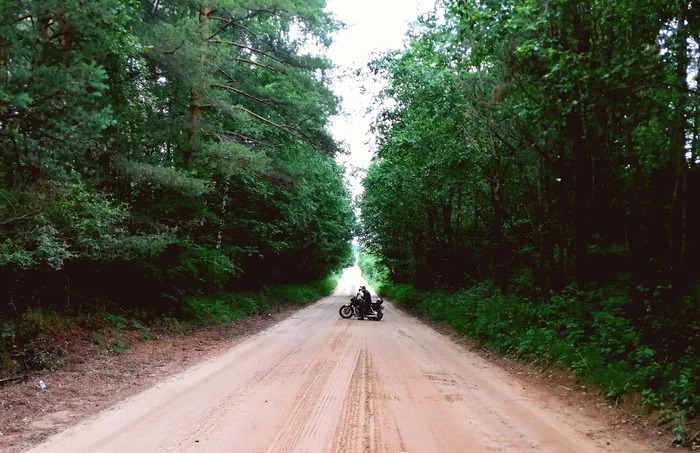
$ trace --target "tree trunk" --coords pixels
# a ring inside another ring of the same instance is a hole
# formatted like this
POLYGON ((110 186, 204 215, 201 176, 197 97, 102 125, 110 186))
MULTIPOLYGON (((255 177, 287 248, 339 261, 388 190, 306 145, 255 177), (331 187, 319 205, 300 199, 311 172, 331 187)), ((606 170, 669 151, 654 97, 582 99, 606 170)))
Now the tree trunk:
POLYGON ((694 112, 693 125, 693 136, 692 141, 691 152, 690 165, 691 169, 695 169, 698 164, 698 159, 700 156, 700 126, 697 121, 700 121, 700 117, 697 107, 694 112))
MULTIPOLYGON (((191 92, 191 116, 192 122, 189 137, 189 147, 185 150, 183 162, 185 168, 190 170, 194 167, 193 159, 193 155, 199 146, 199 138, 201 127, 202 99, 203 93, 203 81, 199 80, 194 82, 191 92)), ((206 50, 209 34, 209 24, 212 8, 202 5, 200 9, 200 23, 201 29, 200 52, 201 70, 205 73, 206 50)))
POLYGON ((50 19, 47 17, 42 17, 38 19, 39 30, 39 36, 43 39, 47 39, 48 37, 48 30, 50 23, 50 19))
POLYGON ((493 175, 491 199, 494 215, 492 225, 492 272, 503 293, 507 293, 508 280, 507 275, 507 267, 511 263, 506 263, 507 259, 505 251, 506 249, 503 236, 504 218, 504 210, 502 194, 502 187, 498 170, 493 175))
POLYGON ((449 253, 452 253, 454 250, 454 236, 452 224, 452 203, 454 195, 451 190, 447 203, 443 205, 442 210, 443 224, 443 228, 447 243, 449 253))
POLYGON ((229 196, 229 183, 228 178, 224 184, 223 183, 222 197, 217 235, 216 249, 219 250, 221 249, 223 241, 223 235, 225 227, 225 217, 227 213, 227 208, 229 196))
POLYGON ((456 249, 462 248, 463 242, 462 220, 463 216, 462 210, 463 190, 461 186, 458 188, 457 203, 457 213, 456 220, 457 224, 455 234, 455 245, 456 249))
POLYGON ((545 294, 549 291, 551 284, 551 279, 554 267, 553 264, 553 253, 551 245, 551 241, 547 233, 547 222, 551 215, 550 208, 549 173, 545 162, 542 157, 539 161, 539 169, 537 179, 537 238, 539 246, 539 255, 540 261, 539 265, 540 279, 540 285, 545 294))
POLYGON ((426 211, 427 216, 426 218, 428 226, 428 231, 430 236, 430 240, 434 240, 437 234, 436 229, 436 221, 437 213, 436 209, 431 205, 426 211))
POLYGON ((689 60, 687 39, 688 35, 686 20, 687 6, 684 0, 676 0, 677 24, 675 39, 676 62, 675 81, 678 92, 678 101, 675 107, 673 132, 675 177, 673 195, 670 207, 668 227, 669 234, 670 268, 673 273, 677 275, 681 274, 684 266, 687 237, 687 215, 688 167, 686 157, 686 149, 687 139, 686 135, 687 125, 688 92, 687 75, 689 60))
POLYGON ((558 269, 557 290, 564 285, 564 281, 566 274, 566 263, 565 259, 567 246, 566 225, 566 210, 563 201, 560 201, 560 216, 559 235, 558 252, 558 269))
POLYGON ((589 198, 591 190, 592 167, 583 132, 583 118, 581 112, 574 112, 567 116, 568 135, 572 143, 574 158, 574 193, 573 208, 574 248, 575 252, 574 263, 577 282, 582 285, 588 282, 588 247, 590 238, 589 215, 589 198))

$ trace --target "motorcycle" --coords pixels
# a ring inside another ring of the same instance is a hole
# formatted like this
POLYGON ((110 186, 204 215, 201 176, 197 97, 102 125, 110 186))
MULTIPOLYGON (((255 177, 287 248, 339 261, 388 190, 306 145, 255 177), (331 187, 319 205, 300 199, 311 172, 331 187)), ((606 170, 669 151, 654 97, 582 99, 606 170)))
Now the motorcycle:
POLYGON ((369 304, 368 313, 363 315, 361 311, 362 305, 362 300, 356 296, 351 298, 350 303, 340 307, 339 314, 342 318, 347 319, 354 316, 360 319, 368 318, 379 322, 383 317, 383 299, 379 298, 369 304))

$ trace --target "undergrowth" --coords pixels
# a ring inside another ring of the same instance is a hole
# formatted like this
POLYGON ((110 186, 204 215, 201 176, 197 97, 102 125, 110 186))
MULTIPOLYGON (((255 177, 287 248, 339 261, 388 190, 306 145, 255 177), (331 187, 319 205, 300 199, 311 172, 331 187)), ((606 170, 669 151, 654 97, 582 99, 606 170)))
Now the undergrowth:
POLYGON ((277 305, 288 304, 300 305, 320 298, 331 293, 337 285, 339 274, 316 282, 307 284, 277 286, 254 291, 235 293, 225 293, 208 297, 193 297, 186 299, 184 315, 180 317, 168 316, 153 317, 141 312, 107 313, 107 312, 70 316, 47 310, 29 310, 14 319, 0 320, 0 377, 28 374, 36 372, 57 370, 64 366, 67 359, 67 343, 80 330, 90 332, 90 339, 101 353, 122 354, 129 348, 121 336, 122 331, 135 331, 142 340, 151 340, 152 332, 161 329, 184 333, 200 326, 228 323, 255 314, 260 314, 277 305))
MULTIPOLYGON (((503 354, 541 362, 560 365, 569 369, 578 377, 601 388, 613 400, 629 393, 641 393, 643 406, 664 412, 668 420, 696 417, 700 411, 700 362, 698 352, 689 344, 680 349, 678 357, 672 358, 645 344, 642 334, 633 321, 624 315, 630 301, 624 289, 610 285, 586 291, 579 291, 572 287, 547 299, 529 297, 518 294, 503 295, 492 281, 484 281, 468 288, 452 291, 420 291, 409 285, 393 284, 378 270, 373 258, 365 256, 360 262, 365 277, 381 295, 433 320, 446 323, 457 332, 479 340, 482 344, 503 354)), ((676 424, 677 431, 683 428, 676 424)))
POLYGON ((257 291, 237 293, 223 293, 215 296, 193 297, 187 299, 185 309, 187 315, 200 324, 220 324, 234 321, 267 310, 274 305, 283 304, 300 304, 323 297, 331 293, 337 285, 339 276, 335 275, 314 283, 303 285, 284 285, 267 288, 257 291))

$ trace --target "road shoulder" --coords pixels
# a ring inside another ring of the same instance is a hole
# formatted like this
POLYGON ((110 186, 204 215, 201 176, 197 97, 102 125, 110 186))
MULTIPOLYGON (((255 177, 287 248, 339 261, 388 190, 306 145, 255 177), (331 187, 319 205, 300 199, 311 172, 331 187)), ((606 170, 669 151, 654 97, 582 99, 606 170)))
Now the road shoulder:
POLYGON ((584 384, 570 373, 558 367, 534 362, 529 363, 506 357, 481 346, 477 340, 458 334, 449 325, 420 316, 403 306, 390 302, 391 306, 405 315, 418 320, 461 348, 466 353, 472 353, 504 371, 541 401, 552 401, 568 410, 575 410, 583 417, 602 423, 607 429, 607 433, 593 432, 589 433, 589 437, 611 437, 624 436, 635 442, 641 442, 652 446, 659 452, 679 451, 674 444, 670 426, 661 426, 631 408, 632 403, 623 404, 609 400, 598 390, 584 384))
POLYGON ((117 352, 101 348, 89 332, 79 336, 71 346, 66 366, 62 370, 33 376, 30 380, 0 387, 0 451, 11 453, 23 451, 68 428, 116 404, 198 364, 216 357, 248 338, 286 319, 304 306, 299 305, 275 308, 269 313, 242 319, 231 324, 201 329, 193 332, 161 332, 145 339, 137 332, 124 332, 121 339, 129 349, 117 352), (47 385, 44 391, 38 386, 41 380, 47 385))

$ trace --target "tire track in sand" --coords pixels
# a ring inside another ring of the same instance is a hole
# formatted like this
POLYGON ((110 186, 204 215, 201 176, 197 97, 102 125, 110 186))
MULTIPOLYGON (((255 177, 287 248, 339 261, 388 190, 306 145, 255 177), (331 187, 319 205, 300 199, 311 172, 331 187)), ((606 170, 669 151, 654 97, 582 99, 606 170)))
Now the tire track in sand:
MULTIPOLYGON (((329 406, 329 397, 322 398, 332 373, 336 367, 336 363, 333 359, 337 350, 346 344, 349 336, 344 332, 338 332, 317 355, 313 365, 309 371, 305 373, 306 377, 300 386, 296 396, 298 400, 284 424, 280 433, 266 451, 268 453, 291 453, 297 451, 297 445, 305 439, 318 423, 322 417, 323 411, 329 406)), ((348 347, 339 364, 341 368, 351 355, 352 349, 348 347)))
POLYGON ((373 366, 371 354, 365 342, 357 357, 353 372, 347 387, 345 397, 334 435, 331 443, 332 447, 329 451, 340 453, 362 453, 388 452, 387 446, 383 443, 382 430, 381 403, 378 404, 377 399, 378 388, 377 373, 373 366))

